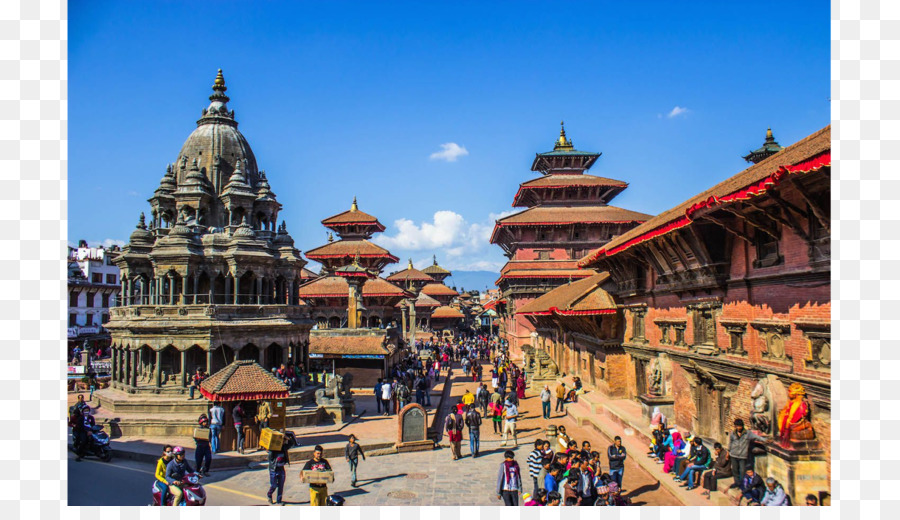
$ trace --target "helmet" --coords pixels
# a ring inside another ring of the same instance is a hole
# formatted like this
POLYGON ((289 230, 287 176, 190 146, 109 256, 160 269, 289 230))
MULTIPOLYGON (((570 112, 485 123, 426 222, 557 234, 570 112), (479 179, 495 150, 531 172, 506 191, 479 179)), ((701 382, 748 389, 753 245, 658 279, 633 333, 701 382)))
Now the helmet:
POLYGON ((173 455, 176 456, 180 454, 180 455, 184 456, 185 452, 184 448, 180 446, 177 446, 173 448, 173 455))
POLYGON ((326 506, 343 506, 345 501, 340 495, 329 495, 326 500, 326 506))

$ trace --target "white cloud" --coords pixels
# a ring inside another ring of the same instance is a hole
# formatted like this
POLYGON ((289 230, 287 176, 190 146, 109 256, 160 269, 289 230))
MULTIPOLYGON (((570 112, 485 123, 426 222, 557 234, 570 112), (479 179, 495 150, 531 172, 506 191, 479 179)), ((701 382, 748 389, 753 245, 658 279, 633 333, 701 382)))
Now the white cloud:
POLYGON ((437 255, 439 264, 450 270, 481 270, 498 271, 506 262, 499 247, 488 243, 496 220, 515 212, 511 211, 495 214, 491 214, 483 222, 469 222, 460 214, 447 210, 436 211, 431 221, 416 223, 408 219, 399 219, 394 222, 396 233, 379 235, 372 240, 400 257, 413 256, 417 267, 424 268, 431 263, 431 254, 437 255), (421 258, 423 252, 427 252, 429 256, 421 258))
POLYGON ((444 160, 448 162, 455 162, 459 157, 468 155, 469 153, 465 147, 461 146, 454 142, 440 144, 441 151, 432 153, 430 156, 430 160, 444 160))
POLYGON ((668 118, 674 118, 680 115, 683 115, 689 112, 689 109, 685 108, 686 107, 675 106, 667 115, 668 118))
POLYGON ((113 239, 107 238, 100 243, 104 248, 108 248, 114 245, 116 245, 120 247, 124 247, 126 243, 124 240, 113 239))

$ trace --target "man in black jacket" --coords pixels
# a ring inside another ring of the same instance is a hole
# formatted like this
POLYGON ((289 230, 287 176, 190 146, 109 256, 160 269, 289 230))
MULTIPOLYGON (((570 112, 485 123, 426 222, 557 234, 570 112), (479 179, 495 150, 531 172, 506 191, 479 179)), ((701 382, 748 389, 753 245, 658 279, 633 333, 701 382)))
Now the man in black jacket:
POLYGON ((624 461, 628 455, 625 448, 622 444, 622 440, 620 436, 615 436, 614 441, 614 445, 608 446, 609 471, 609 475, 618 485, 621 490, 624 470, 624 461))
POLYGON ((739 505, 743 505, 743 498, 748 500, 747 505, 756 504, 754 505, 759 505, 765 490, 765 486, 761 478, 755 472, 752 468, 747 468, 741 482, 740 488, 742 493, 742 496, 739 502, 739 505))

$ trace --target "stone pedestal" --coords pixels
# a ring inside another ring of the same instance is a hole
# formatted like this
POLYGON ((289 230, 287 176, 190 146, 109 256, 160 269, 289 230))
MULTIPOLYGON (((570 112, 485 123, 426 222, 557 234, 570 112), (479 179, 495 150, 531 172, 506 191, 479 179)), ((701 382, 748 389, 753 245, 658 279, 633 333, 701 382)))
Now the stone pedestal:
MULTIPOLYGON (((529 388, 533 391, 540 393, 545 385, 549 387, 552 394, 552 398, 555 399, 555 389, 558 383, 560 376, 544 377, 533 375, 530 378, 530 384, 529 388)), ((567 391, 572 388, 571 387, 567 387, 567 391)))
POLYGON ((656 396, 646 394, 638 396, 642 408, 642 416, 649 422, 651 421, 654 409, 659 407, 659 410, 667 419, 670 424, 674 417, 674 398, 667 396, 656 396))
POLYGON ((345 423, 350 421, 355 413, 355 402, 351 400, 352 401, 344 401, 339 404, 334 404, 320 405, 326 415, 337 423, 345 423))
POLYGON ((775 478, 784 487, 785 491, 791 498, 793 505, 801 505, 805 503, 805 498, 808 493, 819 497, 821 492, 831 493, 830 481, 828 479, 828 462, 825 458, 824 451, 807 445, 813 443, 800 443, 794 448, 786 449, 776 444, 768 444, 768 455, 761 457, 757 457, 757 471, 763 479, 770 477, 775 478))

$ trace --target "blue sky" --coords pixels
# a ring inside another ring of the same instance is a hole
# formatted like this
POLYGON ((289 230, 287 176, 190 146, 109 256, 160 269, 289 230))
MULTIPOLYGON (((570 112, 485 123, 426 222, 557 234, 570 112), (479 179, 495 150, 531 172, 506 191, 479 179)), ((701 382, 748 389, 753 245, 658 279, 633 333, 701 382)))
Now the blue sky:
POLYGON ((487 243, 495 218, 509 212, 518 184, 538 175, 529 170, 535 153, 551 150, 562 118, 577 149, 604 153, 590 173, 631 183, 612 205, 656 215, 747 166, 740 156, 761 145, 768 125, 782 145, 790 144, 830 123, 828 2, 643 2, 547 2, 113 2, 74 0, 69 3, 69 239, 99 242, 127 239, 169 163, 173 162, 204 107, 217 69, 222 67, 236 116, 284 209, 281 214, 302 252, 326 242, 322 219, 348 209, 355 194, 362 210, 375 215, 388 227, 380 242, 405 261, 409 256, 422 268, 435 252, 441 265, 456 270, 497 270, 505 261, 498 247, 487 243))

